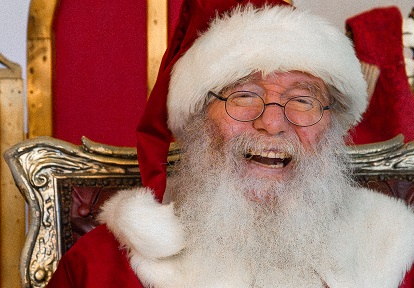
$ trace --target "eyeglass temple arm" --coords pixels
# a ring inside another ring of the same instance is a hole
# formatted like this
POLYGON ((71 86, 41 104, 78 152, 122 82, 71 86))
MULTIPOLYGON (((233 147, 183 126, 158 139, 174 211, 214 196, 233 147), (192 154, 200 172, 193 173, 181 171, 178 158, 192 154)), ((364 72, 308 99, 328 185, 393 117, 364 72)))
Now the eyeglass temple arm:
POLYGON ((225 98, 211 91, 209 91, 208 94, 209 95, 213 96, 222 101, 225 101, 226 103, 227 99, 228 98, 225 98))
POLYGON ((333 97, 333 103, 329 104, 331 105, 325 106, 323 108, 324 111, 327 110, 331 109, 334 105, 335 107, 336 101, 335 97, 334 99, 333 97))

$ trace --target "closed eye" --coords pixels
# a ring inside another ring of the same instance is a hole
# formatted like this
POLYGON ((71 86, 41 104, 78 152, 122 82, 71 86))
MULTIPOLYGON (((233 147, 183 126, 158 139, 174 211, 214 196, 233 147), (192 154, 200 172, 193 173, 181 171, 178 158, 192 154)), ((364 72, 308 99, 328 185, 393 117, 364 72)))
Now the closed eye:
POLYGON ((316 100, 313 98, 305 96, 302 96, 298 97, 292 98, 285 104, 288 109, 289 109, 297 111, 308 111, 314 109, 316 103, 314 102, 318 100, 316 100))
POLYGON ((238 91, 229 95, 228 100, 227 99, 228 104, 235 106, 246 107, 251 106, 262 105, 262 101, 260 97, 256 94, 252 92, 246 91, 238 91))

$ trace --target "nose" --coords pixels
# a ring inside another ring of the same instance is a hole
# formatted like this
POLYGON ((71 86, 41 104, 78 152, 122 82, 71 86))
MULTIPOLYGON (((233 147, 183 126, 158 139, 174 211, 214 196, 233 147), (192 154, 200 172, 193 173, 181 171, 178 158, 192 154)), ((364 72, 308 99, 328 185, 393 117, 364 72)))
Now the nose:
POLYGON ((289 128, 290 123, 288 121, 285 117, 283 109, 283 106, 277 103, 269 103, 265 105, 265 110, 261 116, 255 120, 254 119, 253 125, 255 129, 261 132, 265 132, 270 135, 281 135, 285 133, 289 128))

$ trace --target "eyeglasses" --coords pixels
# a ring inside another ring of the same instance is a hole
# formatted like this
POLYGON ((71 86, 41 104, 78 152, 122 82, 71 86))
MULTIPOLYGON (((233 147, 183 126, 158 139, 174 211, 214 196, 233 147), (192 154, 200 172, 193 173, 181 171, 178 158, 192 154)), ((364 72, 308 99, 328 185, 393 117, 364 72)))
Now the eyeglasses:
POLYGON ((265 103, 262 97, 255 93, 250 91, 236 91, 232 93, 226 98, 209 91, 208 95, 213 96, 220 100, 225 102, 225 110, 228 115, 235 120, 242 122, 249 122, 258 119, 264 112, 267 106, 278 106, 282 108, 286 119, 291 123, 298 126, 305 127, 314 125, 322 119, 324 111, 331 109, 335 103, 325 107, 318 99, 312 96, 298 96, 294 95, 289 97, 287 101, 284 105, 276 102, 265 103))

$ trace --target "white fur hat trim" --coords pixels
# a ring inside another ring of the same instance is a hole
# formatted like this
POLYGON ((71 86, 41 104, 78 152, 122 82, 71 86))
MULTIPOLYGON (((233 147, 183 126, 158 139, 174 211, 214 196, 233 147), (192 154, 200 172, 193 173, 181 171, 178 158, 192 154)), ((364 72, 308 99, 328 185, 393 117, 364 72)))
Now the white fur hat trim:
POLYGON ((212 90, 217 92, 226 86, 256 71, 261 71, 266 74, 275 71, 291 71, 295 70, 306 72, 322 79, 325 83, 333 85, 346 97, 345 101, 349 106, 346 122, 354 125, 359 121, 367 105, 367 97, 366 86, 361 70, 360 64, 356 56, 351 42, 344 34, 321 18, 288 6, 266 6, 260 9, 256 9, 249 4, 246 8, 237 8, 228 15, 215 19, 208 30, 197 38, 191 47, 174 65, 171 77, 167 103, 169 127, 173 133, 181 131, 192 115, 200 111, 205 103, 208 91, 212 90))

